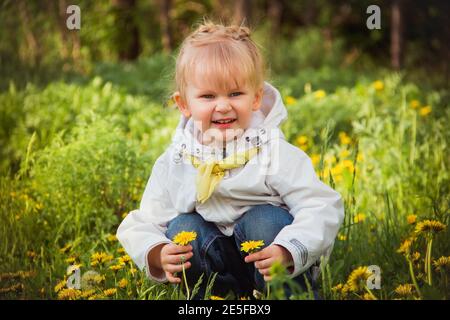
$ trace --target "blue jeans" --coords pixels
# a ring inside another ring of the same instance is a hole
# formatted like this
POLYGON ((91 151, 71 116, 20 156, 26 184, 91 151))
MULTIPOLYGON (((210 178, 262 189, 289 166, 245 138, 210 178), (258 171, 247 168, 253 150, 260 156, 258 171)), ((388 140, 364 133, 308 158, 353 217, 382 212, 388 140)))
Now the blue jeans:
MULTIPOLYGON (((212 294, 223 296, 231 292, 238 296, 252 296, 253 288, 261 292, 265 290, 265 282, 263 277, 254 266, 254 263, 247 263, 243 260, 247 253, 240 251, 240 243, 249 240, 264 240, 265 245, 271 244, 282 228, 292 223, 293 219, 289 212, 281 208, 267 204, 255 206, 244 214, 236 223, 233 236, 228 237, 222 234, 214 223, 206 221, 196 212, 180 214, 169 222, 166 235, 170 240, 178 233, 182 231, 196 231, 197 239, 191 243, 194 255, 190 260, 191 266, 186 272, 186 276, 189 287, 193 288, 202 274, 204 274, 202 284, 196 298, 203 298, 207 281, 212 273, 217 273, 212 290, 212 294)), ((317 299, 317 291, 316 284, 311 275, 311 270, 306 270, 305 275, 312 287, 315 296, 317 299)), ((304 275, 302 274, 293 279, 306 291, 304 275)), ((290 292, 287 287, 284 292, 290 292)))

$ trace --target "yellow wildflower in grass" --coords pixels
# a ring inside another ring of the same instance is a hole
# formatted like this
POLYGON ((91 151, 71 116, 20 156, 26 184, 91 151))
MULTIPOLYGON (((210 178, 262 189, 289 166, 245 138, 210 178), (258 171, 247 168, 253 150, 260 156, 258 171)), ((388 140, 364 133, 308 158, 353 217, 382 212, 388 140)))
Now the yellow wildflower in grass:
POLYGON ((184 246, 189 244, 190 242, 195 240, 197 236, 197 233, 193 231, 189 232, 185 231, 183 231, 174 236, 173 241, 176 244, 184 246))
POLYGON ((325 164, 330 165, 332 165, 337 162, 337 160, 335 156, 333 155, 325 155, 324 160, 325 164))
POLYGON ((95 290, 93 289, 88 289, 90 290, 85 290, 81 292, 80 297, 84 299, 87 299, 94 295, 95 295, 95 290))
POLYGON ((320 155, 318 154, 312 154, 311 156, 311 160, 314 166, 316 166, 320 161, 320 155))
POLYGON ((432 107, 427 105, 428 106, 425 106, 421 108, 420 107, 419 114, 424 117, 431 113, 432 111, 432 107))
POLYGON ((367 216, 363 213, 358 213, 354 218, 354 223, 359 223, 364 221, 366 217, 367 216))
POLYGON ((125 252, 125 249, 121 247, 117 249, 117 253, 122 254, 126 253, 125 252))
POLYGON ((334 176, 342 174, 344 168, 342 164, 343 163, 338 163, 333 167, 331 169, 331 174, 334 176))
POLYGON ((397 251, 399 253, 406 254, 404 255, 409 255, 412 244, 413 244, 414 238, 410 238, 412 237, 405 239, 402 243, 397 251))
POLYGON ((253 241, 255 240, 250 240, 241 243, 241 251, 243 251, 247 253, 253 253, 257 251, 263 246, 264 246, 264 241, 262 240, 253 241))
POLYGON ((371 274, 366 266, 362 266, 352 271, 348 278, 347 284, 349 287, 350 291, 355 292, 359 292, 363 290, 366 286, 367 279, 371 276, 371 274))
POLYGON ((96 266, 96 265, 111 261, 113 258, 113 256, 103 252, 95 252, 91 257, 91 266, 96 266))
POLYGON ((67 244, 62 248, 60 250, 61 253, 65 253, 70 251, 72 248, 72 244, 69 243, 67 244))
POLYGON ((107 297, 108 297, 112 296, 116 294, 117 290, 116 288, 110 288, 105 290, 104 289, 103 294, 107 297))
POLYGON ((291 96, 287 96, 285 99, 285 102, 287 106, 290 106, 296 103, 297 102, 297 98, 296 100, 295 98, 291 96))
POLYGON ((416 222, 417 218, 417 216, 413 214, 409 215, 407 217, 407 223, 410 224, 414 224, 416 222))
POLYGON ((326 92, 323 90, 318 90, 313 93, 315 99, 320 100, 326 96, 326 92))
POLYGON ((363 154, 359 153, 358 154, 356 158, 357 163, 358 162, 362 162, 364 158, 363 154))
POLYGON ((20 283, 4 288, 0 288, 0 294, 4 294, 8 293, 13 292, 23 291, 25 287, 24 284, 20 283))
POLYGON ((81 298, 81 291, 73 288, 68 288, 61 290, 58 294, 58 299, 61 300, 76 300, 80 298, 81 298))
POLYGON ((135 276, 136 272, 137 274, 137 269, 135 268, 131 268, 130 267, 129 272, 132 276, 135 276))
POLYGON ((397 294, 402 297, 407 297, 412 295, 413 294, 414 286, 411 284, 403 284, 401 285, 400 285, 394 290, 396 294, 397 294))
POLYGON ((421 255, 420 253, 416 251, 417 252, 414 252, 411 256, 411 260, 413 263, 418 261, 420 259, 421 255))
POLYGON ((415 109, 416 109, 420 106, 420 102, 417 100, 415 99, 411 101, 410 104, 410 108, 415 109))
POLYGON ((131 259, 129 255, 124 255, 120 257, 119 256, 119 260, 118 258, 120 264, 125 264, 131 261, 131 259))
POLYGON ((436 270, 439 271, 450 268, 450 256, 444 257, 446 256, 442 256, 436 260, 434 260, 433 264, 436 270))
POLYGON ((210 298, 210 300, 225 300, 225 299, 219 296, 211 295, 210 298))
POLYGON ((342 241, 346 241, 347 240, 347 236, 345 235, 339 234, 338 237, 339 240, 342 241))
POLYGON ((340 151, 339 156, 341 159, 345 159, 346 158, 350 155, 350 151, 348 149, 344 149, 340 151))
POLYGON ((111 234, 110 233, 107 237, 107 239, 110 243, 111 242, 117 241, 117 237, 115 235, 111 234))
POLYGON ((374 82, 373 81, 372 85, 375 89, 377 91, 382 91, 384 88, 384 83, 382 81, 378 80, 374 82))
POLYGON ((54 292, 57 293, 65 288, 66 286, 67 279, 65 277, 64 279, 58 282, 54 288, 54 292))
POLYGON ((124 278, 122 278, 118 283, 119 288, 123 289, 127 287, 128 284, 128 280, 124 278))
POLYGON ((74 256, 72 256, 70 257, 66 259, 65 258, 65 262, 71 264, 75 262, 77 258, 74 256))
POLYGON ((105 298, 106 297, 102 294, 95 294, 91 296, 87 299, 90 300, 100 300, 105 298))
POLYGON ((125 219, 128 214, 128 212, 125 212, 121 215, 122 219, 125 219))
POLYGON ((109 269, 115 272, 116 272, 124 268, 124 266, 126 265, 122 264, 118 263, 120 264, 113 265, 109 267, 109 269))
POLYGON ((376 300, 373 295, 371 295, 368 293, 364 293, 362 296, 362 300, 376 300))
POLYGON ((347 145, 351 143, 351 139, 347 134, 346 132, 339 132, 338 137, 339 135, 340 143, 343 145, 347 145))
POLYGON ((32 260, 33 260, 37 257, 37 253, 31 250, 30 250, 26 252, 26 255, 32 260))
POLYGON ((301 146, 307 144, 308 142, 308 137, 304 135, 301 135, 296 138, 296 142, 297 146, 301 146))
POLYGON ((446 227, 446 225, 436 220, 423 220, 425 221, 418 222, 416 226, 415 231, 416 234, 427 233, 437 233, 443 231, 446 227))

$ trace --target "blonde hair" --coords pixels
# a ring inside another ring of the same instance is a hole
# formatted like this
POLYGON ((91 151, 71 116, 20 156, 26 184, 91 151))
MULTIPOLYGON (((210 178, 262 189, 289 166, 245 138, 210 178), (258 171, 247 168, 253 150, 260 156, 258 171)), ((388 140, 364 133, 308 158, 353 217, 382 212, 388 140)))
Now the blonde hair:
POLYGON ((221 24, 214 24, 206 19, 200 26, 183 41, 176 61, 175 80, 176 88, 184 99, 188 79, 196 82, 199 76, 215 88, 227 91, 245 84, 249 84, 252 88, 256 90, 263 87, 265 72, 264 62, 261 54, 256 44, 250 37, 250 29, 246 27, 233 25, 229 26, 225 26, 221 24))

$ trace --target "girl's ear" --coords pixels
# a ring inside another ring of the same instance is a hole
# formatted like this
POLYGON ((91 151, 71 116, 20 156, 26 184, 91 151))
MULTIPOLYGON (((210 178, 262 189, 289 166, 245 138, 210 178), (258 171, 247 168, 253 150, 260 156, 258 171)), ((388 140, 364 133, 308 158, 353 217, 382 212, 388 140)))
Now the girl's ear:
POLYGON ((191 117, 191 113, 188 107, 186 102, 181 95, 179 91, 176 91, 173 95, 173 99, 174 99, 179 109, 183 115, 187 118, 191 117))
POLYGON ((262 99, 263 93, 263 88, 261 88, 255 92, 255 94, 252 106, 252 111, 257 111, 261 106, 262 99))

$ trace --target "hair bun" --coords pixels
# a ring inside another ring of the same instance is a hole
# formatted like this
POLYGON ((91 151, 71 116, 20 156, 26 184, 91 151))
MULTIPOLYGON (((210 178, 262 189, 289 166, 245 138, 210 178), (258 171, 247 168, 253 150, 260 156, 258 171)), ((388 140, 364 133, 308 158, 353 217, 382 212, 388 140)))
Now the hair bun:
POLYGON ((232 37, 237 40, 242 40, 246 39, 250 37, 250 30, 248 27, 240 26, 229 26, 231 27, 227 27, 230 29, 232 37))

